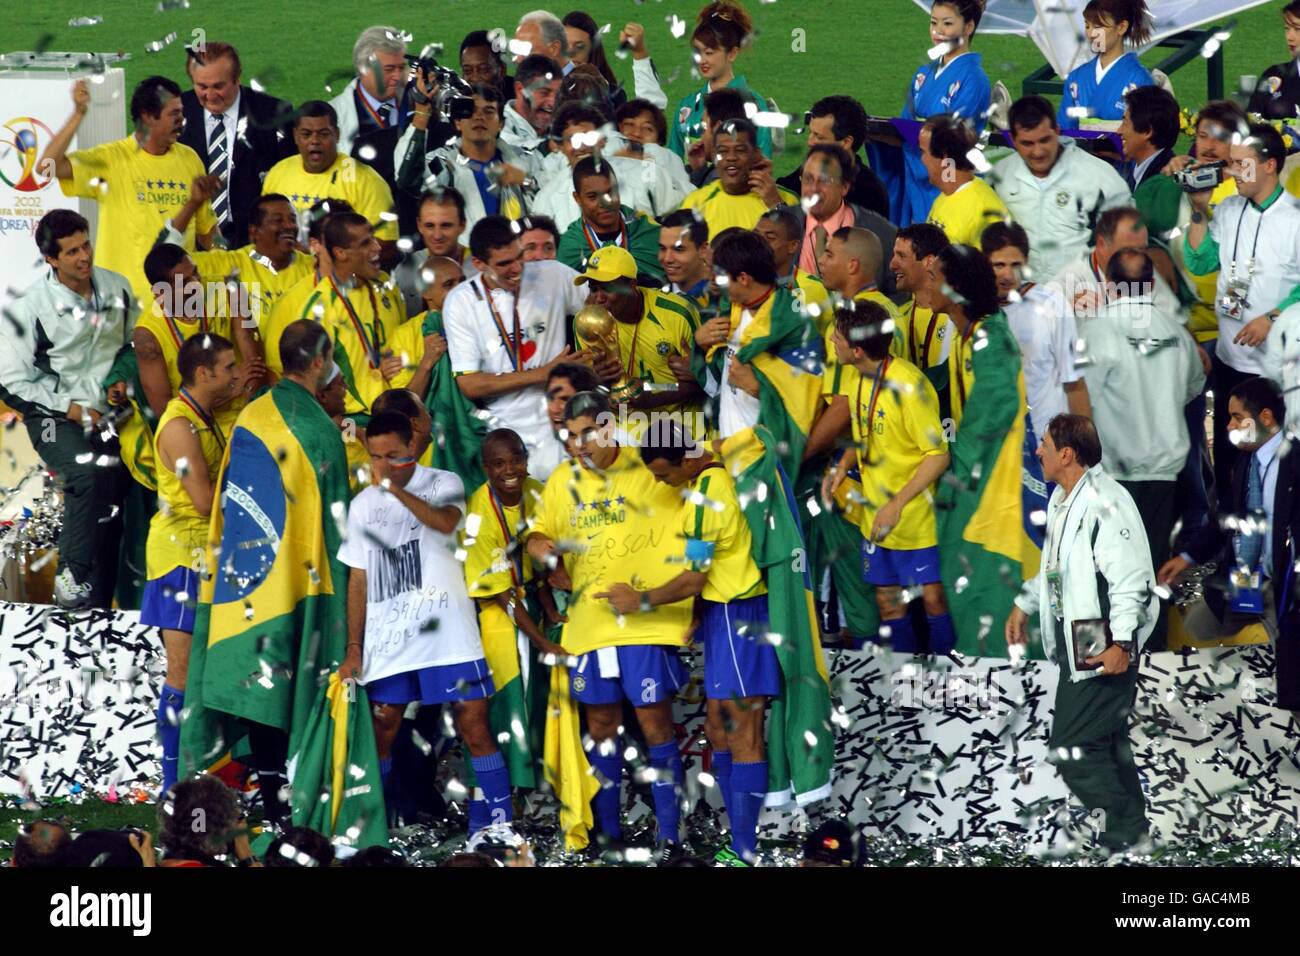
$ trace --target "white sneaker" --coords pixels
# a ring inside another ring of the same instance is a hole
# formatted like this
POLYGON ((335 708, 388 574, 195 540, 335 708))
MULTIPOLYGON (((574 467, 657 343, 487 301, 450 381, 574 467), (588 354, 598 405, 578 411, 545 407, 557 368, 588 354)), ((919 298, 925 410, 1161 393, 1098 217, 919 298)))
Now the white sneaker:
POLYGON ((92 587, 89 583, 78 583, 73 576, 69 568, 63 567, 55 578, 54 591, 55 602, 61 607, 67 609, 81 609, 88 605, 91 597, 92 587))

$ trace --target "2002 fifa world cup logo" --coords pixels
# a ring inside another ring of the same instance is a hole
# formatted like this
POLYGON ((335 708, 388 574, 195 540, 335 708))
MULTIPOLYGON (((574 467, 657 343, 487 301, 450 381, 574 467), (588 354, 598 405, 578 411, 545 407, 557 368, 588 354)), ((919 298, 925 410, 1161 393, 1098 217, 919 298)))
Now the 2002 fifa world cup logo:
POLYGON ((0 180, 15 190, 23 192, 37 192, 49 185, 53 178, 48 172, 37 168, 41 144, 49 142, 53 137, 51 130, 42 122, 32 117, 16 117, 6 122, 0 130, 0 180))

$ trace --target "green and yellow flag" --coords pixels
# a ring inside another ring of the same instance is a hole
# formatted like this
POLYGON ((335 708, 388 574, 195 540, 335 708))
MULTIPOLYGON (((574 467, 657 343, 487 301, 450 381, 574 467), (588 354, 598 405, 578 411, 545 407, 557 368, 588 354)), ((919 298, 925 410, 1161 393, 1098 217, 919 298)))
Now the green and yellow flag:
POLYGON ((1008 657, 1003 625, 1023 582, 1038 574, 1043 530, 1032 520, 1036 511, 1045 516, 1045 486, 1027 437, 1027 408, 1020 350, 1001 311, 976 323, 950 347, 952 415, 958 429, 950 444, 951 466, 940 481, 936 501, 942 579, 957 634, 956 650, 965 655, 1008 657))
POLYGON ((793 801, 802 806, 830 795, 834 745, 828 670, 818 634, 815 604, 797 506, 791 487, 775 450, 778 441, 769 429, 762 425, 742 432, 721 444, 724 461, 736 480, 738 497, 753 537, 753 555, 768 586, 769 634, 774 644, 783 675, 783 693, 771 701, 767 724, 769 779, 767 805, 776 807, 793 801))
POLYGON ((182 724, 182 772, 208 769, 238 742, 244 720, 269 725, 288 733, 293 822, 360 846, 386 843, 386 820, 374 738, 364 688, 344 688, 336 673, 346 651, 346 568, 337 558, 349 498, 346 459, 340 432, 308 390, 286 378, 244 408, 230 436, 219 481, 220 505, 212 514, 213 568, 202 584, 192 646, 186 709, 182 724))

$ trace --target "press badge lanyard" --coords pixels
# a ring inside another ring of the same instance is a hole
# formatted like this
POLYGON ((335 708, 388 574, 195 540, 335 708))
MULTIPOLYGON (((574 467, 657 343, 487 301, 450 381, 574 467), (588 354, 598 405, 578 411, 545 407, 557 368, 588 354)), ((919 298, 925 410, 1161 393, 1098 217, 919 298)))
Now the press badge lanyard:
MULTIPOLYGON (((1241 233, 1244 220, 1245 211, 1250 208, 1249 202, 1239 217, 1234 242, 1234 246, 1229 277, 1229 285, 1237 278, 1237 267, 1241 233)), ((1247 262, 1246 269, 1246 279, 1253 277, 1255 270, 1255 260, 1263 219, 1269 210, 1261 209, 1258 220, 1250 258, 1247 262)), ((1270 209, 1277 205, 1277 200, 1268 208, 1270 209)))
POLYGON ((471 287, 479 298, 485 301, 516 373, 520 370, 521 338, 521 323, 518 306, 519 295, 513 296, 513 338, 509 335, 504 323, 496 309, 490 292, 481 278, 477 285, 471 283, 471 287), (482 286, 482 293, 478 291, 482 286))
MULTIPOLYGON (((886 357, 881 363, 873 379, 872 389, 870 395, 868 412, 864 437, 864 445, 863 454, 868 464, 871 439, 874 426, 876 408, 881 386, 887 374, 890 358, 886 357)), ((861 394, 863 386, 863 380, 860 375, 856 395, 856 407, 861 409, 861 394)))
MULTIPOLYGON (((330 283, 333 290, 340 300, 365 350, 369 364, 376 371, 379 367, 379 360, 377 343, 372 343, 371 337, 367 335, 364 325, 348 298, 339 288, 334 278, 330 277, 330 283)), ((372 308, 372 315, 378 320, 378 308, 373 285, 367 281, 366 285, 372 308)))

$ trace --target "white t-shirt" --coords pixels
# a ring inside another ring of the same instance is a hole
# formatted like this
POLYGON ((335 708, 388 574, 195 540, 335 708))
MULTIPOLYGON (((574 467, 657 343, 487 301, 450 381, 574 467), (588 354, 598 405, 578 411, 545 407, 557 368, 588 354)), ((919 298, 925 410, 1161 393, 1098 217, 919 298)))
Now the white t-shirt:
MULTIPOLYGON (((428 667, 463 663, 484 658, 474 602, 468 597, 463 566, 453 555, 458 544, 455 534, 443 534, 422 524, 391 493, 371 485, 354 498, 349 508, 346 539, 339 548, 338 559, 349 567, 366 571, 368 589, 362 683, 428 667)), ((434 506, 455 505, 464 514, 466 506, 463 483, 456 474, 418 465, 405 490, 434 506)))
MULTIPOLYGON (((478 372, 501 374, 541 367, 561 353, 566 345, 567 316, 576 313, 586 301, 587 287, 572 284, 578 273, 558 261, 544 260, 525 264, 518 300, 521 337, 519 370, 515 368, 510 351, 493 315, 493 307, 509 337, 514 335, 515 296, 504 290, 487 288, 482 275, 458 286, 447 295, 442 311, 445 335, 454 373, 478 372)), ((545 387, 541 384, 496 397, 486 403, 486 408, 497 421, 488 420, 488 428, 508 427, 518 432, 530 449, 530 473, 543 482, 550 472, 542 470, 548 444, 554 441, 551 423, 546 412, 545 387), (531 457, 539 451, 536 463, 531 457)))
POLYGON ((761 405, 759 399, 730 384, 728 379, 732 363, 735 359, 743 333, 753 319, 753 314, 747 309, 742 312, 742 317, 729 341, 719 389, 719 417, 718 426, 720 438, 728 438, 747 428, 754 427, 758 423, 761 405))
POLYGON ((1075 365, 1073 350, 1078 337, 1073 315, 1064 298, 1057 290, 1036 284, 1021 295, 1021 301, 1004 305, 1004 311, 1013 334, 1020 345, 1027 397, 1036 438, 1040 443, 1050 421, 1057 415, 1068 412, 1068 404, 1063 386, 1084 377, 1075 365))

